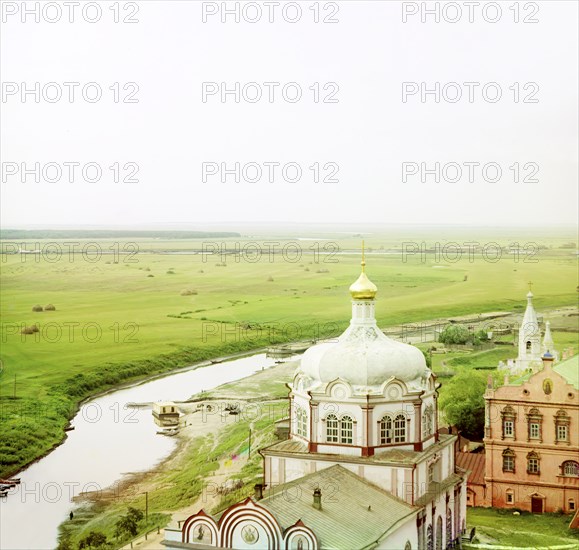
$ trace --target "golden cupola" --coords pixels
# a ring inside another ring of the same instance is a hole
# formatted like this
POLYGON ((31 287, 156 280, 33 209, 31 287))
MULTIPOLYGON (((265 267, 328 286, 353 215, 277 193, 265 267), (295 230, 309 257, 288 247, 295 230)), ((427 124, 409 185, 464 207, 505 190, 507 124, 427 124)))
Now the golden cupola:
POLYGON ((362 263, 361 261, 362 272, 356 281, 350 286, 349 290, 351 295, 354 300, 373 300, 375 297, 378 290, 376 286, 368 277, 365 272, 365 268, 366 264, 365 260, 364 243, 362 246, 362 263))

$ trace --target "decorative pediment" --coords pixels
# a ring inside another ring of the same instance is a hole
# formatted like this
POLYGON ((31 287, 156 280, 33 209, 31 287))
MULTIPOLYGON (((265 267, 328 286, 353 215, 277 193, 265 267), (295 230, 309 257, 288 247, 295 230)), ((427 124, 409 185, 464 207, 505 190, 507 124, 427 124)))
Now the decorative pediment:
POLYGON ((400 399, 401 399, 409 393, 407 385, 402 381, 392 377, 383 384, 381 388, 381 391, 384 396, 390 400, 394 401, 400 399))
POLYGON ((351 397, 353 392, 351 385, 346 381, 341 378, 337 378, 328 384, 326 388, 326 394, 331 396, 337 400, 342 400, 347 399, 351 397))
POLYGON ((219 529, 217 524, 211 516, 209 516, 203 509, 186 519, 182 528, 182 542, 187 543, 192 543, 201 544, 209 546, 218 546, 219 542, 219 529))

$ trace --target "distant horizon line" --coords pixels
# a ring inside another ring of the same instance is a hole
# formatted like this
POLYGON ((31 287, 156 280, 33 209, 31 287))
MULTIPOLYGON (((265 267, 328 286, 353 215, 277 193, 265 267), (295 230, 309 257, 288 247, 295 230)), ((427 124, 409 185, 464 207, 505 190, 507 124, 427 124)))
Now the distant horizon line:
POLYGON ((129 224, 20 224, 0 225, 0 231, 52 230, 71 231, 79 230, 136 231, 203 231, 203 228, 210 227, 215 230, 219 226, 231 228, 237 226, 245 228, 285 228, 292 227, 333 229, 337 232, 351 233, 364 228, 421 228, 426 227, 482 229, 492 231, 503 229, 572 229, 577 230, 579 224, 567 222, 546 224, 522 224, 500 225, 453 223, 422 223, 350 222, 264 222, 219 221, 221 222, 204 222, 200 223, 182 222, 139 223, 129 224))

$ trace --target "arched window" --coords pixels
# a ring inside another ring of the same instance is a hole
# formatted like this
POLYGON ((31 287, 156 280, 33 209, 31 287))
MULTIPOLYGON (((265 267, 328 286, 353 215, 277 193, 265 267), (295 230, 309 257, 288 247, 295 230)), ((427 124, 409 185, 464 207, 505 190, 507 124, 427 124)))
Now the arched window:
POLYGON ((432 525, 429 525, 427 529, 427 550, 434 550, 433 547, 433 540, 432 525))
POLYGON ((449 546, 453 540, 452 527, 452 512, 450 508, 447 508, 446 527, 446 546, 449 547, 449 546))
POLYGON ((502 423, 502 438, 515 438, 515 424, 516 414, 514 410, 511 406, 507 406, 501 411, 502 423))
POLYGON ((307 414, 305 410, 300 407, 296 407, 296 423, 297 425, 296 430, 298 436, 307 437, 307 414))
POLYGON ((533 451, 527 454, 527 474, 540 474, 540 460, 539 455, 533 451))
POLYGON ((338 443, 338 429, 339 425, 338 420, 336 416, 331 414, 326 417, 326 438, 327 442, 333 442, 338 443))
POLYGON ((530 351, 532 346, 531 341, 527 341, 526 344, 526 350, 527 352, 530 351))
POLYGON ((432 422, 433 414, 432 405, 429 405, 425 410, 422 419, 422 438, 424 439, 432 435, 433 431, 433 420, 432 422))
POLYGON ((442 517, 438 516, 436 528, 436 550, 442 550, 443 532, 443 524, 442 517))
POLYGON ((568 501, 568 505, 569 511, 575 511, 575 503, 574 499, 569 499, 568 501))
POLYGON ((345 416, 341 418, 340 439, 341 443, 348 444, 352 444, 353 440, 353 422, 352 418, 348 416, 345 416))
POLYGON ((574 461, 565 461, 562 465, 562 472, 564 476, 573 477, 579 477, 579 463, 574 461))
POLYGON ((556 442, 569 442, 569 429, 570 419, 566 411, 562 410, 557 411, 555 416, 556 442))
POLYGON ((393 437, 393 432, 392 428, 393 428, 392 418, 387 415, 382 418, 379 423, 379 427, 380 431, 379 436, 380 445, 392 443, 393 437))
POLYGON ((515 472, 515 453, 509 448, 502 452, 503 462, 503 472, 515 472))
POLYGON ((396 416, 394 423, 394 443, 401 443, 406 441, 406 418, 402 413, 396 416))
POLYGON ((405 545, 404 550, 412 550, 412 546, 410 542, 411 541, 407 541, 405 545))

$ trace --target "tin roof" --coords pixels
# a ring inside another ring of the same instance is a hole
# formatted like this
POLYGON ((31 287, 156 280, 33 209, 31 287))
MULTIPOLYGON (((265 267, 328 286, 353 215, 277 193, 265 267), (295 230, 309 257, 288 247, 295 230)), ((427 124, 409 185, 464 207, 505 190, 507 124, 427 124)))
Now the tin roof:
POLYGON ((568 383, 572 384, 576 389, 579 389, 579 355, 576 355, 571 358, 557 364, 552 369, 566 379, 568 383))
POLYGON ((419 508, 409 504, 346 469, 338 464, 317 472, 269 489, 258 503, 272 513, 284 529, 300 520, 316 534, 321 548, 328 549, 354 548, 359 549, 375 548, 377 544, 403 521, 408 519, 418 512, 419 508), (322 510, 313 507, 313 490, 320 487, 322 494, 322 510))
POLYGON ((468 478, 468 484, 481 485, 485 484, 484 478, 485 474, 485 453, 468 453, 460 452, 456 454, 456 464, 461 468, 465 470, 469 470, 471 473, 468 478))

